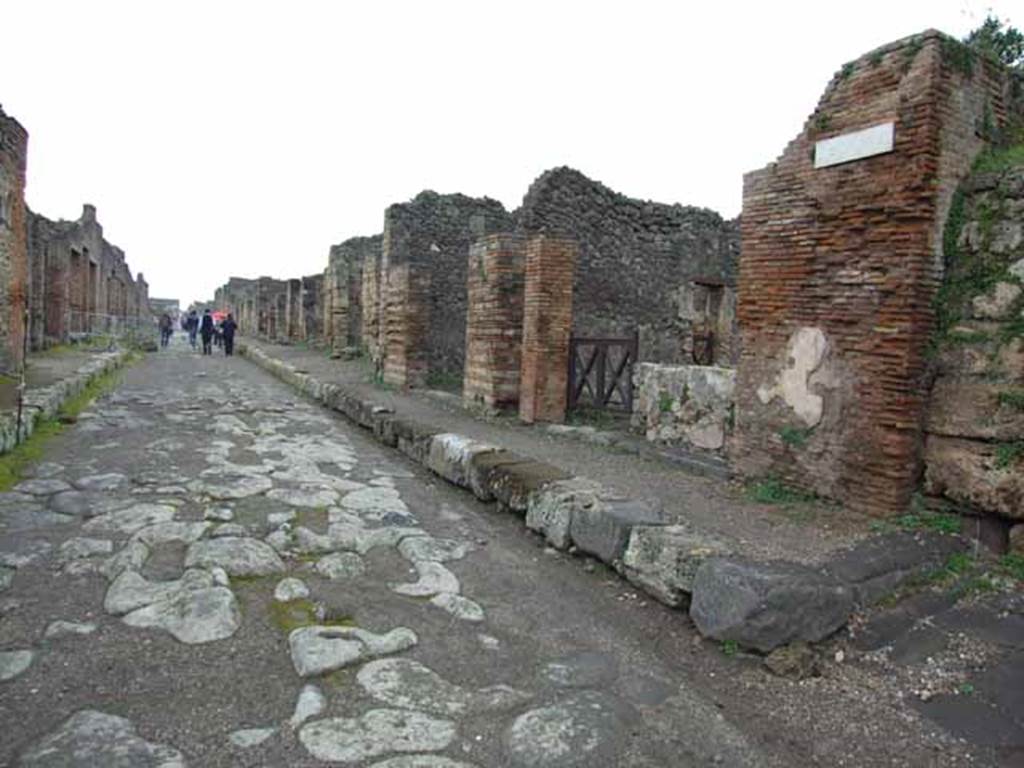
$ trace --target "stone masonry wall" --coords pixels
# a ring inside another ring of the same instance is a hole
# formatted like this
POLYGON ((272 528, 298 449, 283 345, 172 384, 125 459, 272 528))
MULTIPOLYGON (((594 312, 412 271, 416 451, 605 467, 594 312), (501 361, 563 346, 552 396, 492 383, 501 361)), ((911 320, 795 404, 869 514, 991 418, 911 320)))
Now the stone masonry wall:
POLYGON ((381 323, 383 335, 384 379, 390 384, 401 386, 420 386, 426 384, 429 377, 461 377, 464 368, 466 332, 466 271, 470 244, 485 234, 512 230, 512 219, 499 202, 485 198, 476 199, 457 194, 444 196, 426 190, 408 203, 392 205, 386 210, 381 257, 381 323))
POLYGON ((520 406, 519 417, 528 424, 538 421, 558 423, 564 421, 567 401, 569 343, 573 314, 573 280, 579 256, 579 244, 570 239, 541 235, 529 239, 526 250, 520 406))
POLYGON ((466 405, 482 407, 487 410, 518 406, 519 401, 526 249, 526 239, 515 235, 490 235, 474 243, 470 248, 467 282, 466 360, 463 387, 463 400, 466 405))
POLYGON ((0 373, 10 375, 18 370, 23 357, 23 345, 25 332, 24 315, 28 277, 28 258, 26 238, 26 208, 24 198, 26 175, 28 133, 14 118, 8 117, 0 108, 0 373))
POLYGON ((285 314, 286 326, 282 335, 283 337, 293 341, 302 339, 303 314, 302 307, 302 281, 298 279, 288 279, 286 283, 286 309, 285 314))
POLYGON ((516 214, 519 231, 529 234, 543 233, 571 237, 580 243, 579 267, 575 274, 573 301, 573 332, 578 335, 603 336, 630 336, 639 331, 641 360, 669 363, 692 363, 692 336, 695 324, 713 325, 721 336, 715 360, 727 364, 734 359, 732 303, 719 300, 711 307, 706 300, 695 314, 695 280, 715 286, 719 293, 734 285, 740 236, 735 222, 728 222, 709 209, 662 204, 628 198, 568 167, 546 171, 532 184, 516 214), (709 323, 703 321, 704 310, 715 311, 709 323), (728 312, 723 323, 718 317, 718 311, 728 312))
POLYGON ((738 309, 742 350, 737 383, 737 429, 732 452, 736 468, 749 475, 770 475, 872 514, 891 514, 905 509, 919 478, 923 412, 927 396, 925 352, 933 329, 933 301, 941 274, 942 244, 940 235, 955 186, 985 143, 986 130, 1004 125, 1010 108, 1010 84, 1004 69, 993 63, 970 57, 963 45, 932 31, 882 47, 845 66, 833 79, 805 128, 774 164, 745 176, 738 309), (817 141, 891 122, 895 125, 893 151, 828 167, 814 168, 817 141))
POLYGON ((963 202, 948 236, 957 238, 939 302, 944 318, 933 365, 936 375, 927 412, 924 489, 929 496, 938 497, 971 517, 985 517, 986 542, 1002 551, 1012 540, 1018 552, 1024 553, 1024 163, 998 170, 976 173, 962 186, 963 202))
MULTIPOLYGON (((370 271, 375 271, 380 257, 381 235, 370 237, 354 237, 330 248, 328 266, 323 275, 323 317, 324 339, 328 346, 337 351, 347 347, 367 346, 363 340, 364 312, 364 265, 369 265, 370 271)), ((375 308, 377 303, 371 298, 371 304, 375 308)))
POLYGON ((633 427, 642 432, 649 441, 672 445, 678 444, 710 451, 721 451, 732 431, 736 370, 710 366, 668 366, 641 362, 634 371, 635 392, 634 409, 631 420, 633 427))
POLYGON ((309 343, 318 344, 322 341, 323 332, 322 313, 323 274, 304 276, 301 280, 301 338, 309 343))

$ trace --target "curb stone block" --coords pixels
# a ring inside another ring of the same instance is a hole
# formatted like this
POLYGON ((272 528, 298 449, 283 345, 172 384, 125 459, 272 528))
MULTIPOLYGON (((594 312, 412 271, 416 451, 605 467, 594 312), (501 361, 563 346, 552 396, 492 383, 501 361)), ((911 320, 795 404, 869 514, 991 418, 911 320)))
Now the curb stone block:
POLYGON ((845 624, 854 606, 852 589, 817 569, 799 564, 781 561, 759 562, 740 557, 709 558, 698 569, 693 582, 690 615, 701 634, 720 640, 730 640, 765 653, 794 641, 816 642, 829 636, 845 624))
POLYGON ((583 477, 576 477, 566 480, 553 482, 532 493, 528 501, 525 523, 528 528, 542 534, 551 546, 561 550, 567 549, 572 543, 570 532, 571 521, 578 510, 591 508, 598 503, 598 497, 603 489, 600 484, 583 477))
POLYGON ((430 443, 426 464, 429 469, 455 485, 464 488, 470 488, 470 464, 473 458, 480 454, 498 451, 497 447, 482 443, 454 433, 441 433, 433 436, 430 443))
POLYGON ((654 526, 663 524, 663 514, 661 508, 645 500, 626 500, 597 498, 596 503, 575 509, 571 518, 569 532, 573 543, 583 552, 589 554, 610 565, 621 559, 625 551, 632 529, 636 526, 654 526))
POLYGON ((409 419, 394 418, 392 421, 395 432, 398 438, 397 445, 398 450, 422 465, 426 465, 431 443, 434 435, 439 434, 437 429, 429 425, 409 419))
POLYGON ((492 486, 496 469, 502 466, 524 462, 526 458, 511 451, 499 448, 492 452, 480 453, 471 456, 468 463, 468 477, 469 487, 477 498, 482 501, 489 502, 495 500, 492 486))
POLYGON ((733 547, 720 538, 702 534, 686 525, 668 525, 664 526, 637 526, 632 529, 627 546, 617 570, 628 580, 664 604, 674 607, 681 607, 688 604, 697 570, 707 559, 732 554, 733 547))
POLYGON ((527 458, 521 461, 493 466, 489 478, 490 491, 501 508, 524 516, 527 510, 530 494, 551 482, 569 479, 569 475, 554 466, 527 458))
POLYGON ((825 572, 851 588, 855 604, 870 605, 889 594, 909 580, 944 565, 950 556, 968 549, 968 542, 961 537, 928 531, 903 531, 873 537, 859 543, 829 560, 824 567, 825 572))

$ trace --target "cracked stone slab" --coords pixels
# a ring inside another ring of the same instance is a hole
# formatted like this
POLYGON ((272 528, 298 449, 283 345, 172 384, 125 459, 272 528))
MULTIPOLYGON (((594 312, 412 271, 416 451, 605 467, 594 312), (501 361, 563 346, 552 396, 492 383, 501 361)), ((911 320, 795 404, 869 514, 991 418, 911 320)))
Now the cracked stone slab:
POLYGON ((104 601, 104 607, 107 612, 114 615, 126 614, 151 604, 170 600, 187 591, 213 587, 213 578, 210 572, 199 569, 191 569, 186 571, 180 579, 171 581, 149 581, 133 570, 125 570, 115 579, 108 589, 104 601))
POLYGON ((461 595, 449 593, 442 593, 435 596, 430 600, 431 604, 444 610, 461 620, 473 622, 482 622, 485 618, 485 613, 482 607, 474 601, 461 595))
POLYGON ((229 741, 234 745, 240 748, 247 749, 260 745, 276 734, 277 729, 273 727, 263 728, 242 729, 229 733, 229 741))
POLYGON ((425 561, 444 562, 461 559, 469 552, 467 543, 448 539, 439 539, 429 536, 422 536, 403 539, 398 545, 399 553, 409 561, 425 561))
POLYGON ((198 644, 216 641, 229 637, 235 633, 241 625, 241 614, 233 592, 225 587, 212 587, 184 591, 170 599, 152 604, 128 614, 121 619, 129 626, 164 629, 181 642, 188 644, 198 644))
POLYGON ((267 544, 254 538, 229 537, 198 541, 191 545, 186 553, 185 562, 186 567, 198 566, 207 568, 217 566, 224 568, 230 576, 261 576, 285 572, 285 566, 278 554, 267 544))
POLYGON ((304 726, 299 733, 300 741, 307 751, 319 760, 346 763, 354 763, 391 752, 407 753, 440 751, 446 748, 456 736, 456 727, 453 722, 434 718, 419 712, 375 708, 358 718, 336 718, 314 721, 304 726))
POLYGON ((81 491, 109 491, 116 490, 127 482, 127 477, 120 473, 107 473, 83 477, 74 482, 74 486, 81 491))
POLYGON ((171 521, 156 524, 140 529, 132 536, 132 540, 141 542, 150 547, 155 547, 161 544, 174 543, 190 544, 200 539, 213 524, 205 521, 199 522, 171 521))
POLYGON ((341 501, 341 508, 354 512, 361 519, 368 522, 375 522, 393 525, 414 525, 416 521, 402 500, 398 491, 392 488, 378 487, 371 487, 346 494, 341 501))
POLYGON ((113 551, 113 542, 107 539, 77 537, 65 541, 59 549, 60 557, 64 561, 88 558, 100 555, 110 555, 113 551))
POLYGON ((561 702, 529 711, 516 718, 504 735, 505 747, 513 765, 525 768, 571 768, 600 765, 614 765, 615 745, 622 737, 628 726, 624 705, 606 695, 593 692, 584 692, 561 702))
POLYGON ((397 593, 409 596, 422 597, 437 595, 442 593, 457 594, 461 591, 458 579, 449 570, 439 563, 431 561, 415 561, 414 565, 419 577, 417 582, 392 586, 392 590, 397 593))
POLYGON ((307 585, 300 579, 293 577, 288 577, 283 579, 276 585, 274 593, 274 599, 279 602, 288 602, 309 597, 310 593, 307 585))
POLYGON ((529 694, 503 685, 494 686, 473 691, 451 683, 426 666, 409 659, 386 659, 368 662, 360 670, 357 676, 358 683, 373 697, 392 707, 404 709, 419 710, 448 717, 458 717, 470 712, 502 711, 517 707, 532 698, 529 694))
POLYGON ((134 726, 128 719, 93 710, 84 710, 76 713, 63 723, 61 727, 34 744, 22 757, 22 766, 47 766, 67 768, 89 768, 100 766, 107 768, 185 768, 183 754, 169 746, 148 742, 137 734, 134 726))
POLYGON ((194 493, 204 494, 216 500, 240 499, 265 493, 273 488, 273 483, 270 478, 262 475, 247 474, 219 475, 216 479, 195 480, 189 483, 187 488, 194 493))
POLYGON ((288 722, 289 728, 296 729, 308 720, 321 714, 326 707, 327 701, 325 696, 317 686, 308 683, 301 690, 292 715, 288 722))
POLYGON ((32 650, 24 649, 10 651, 0 653, 0 682, 14 679, 26 671, 34 660, 35 655, 32 650))
POLYGON ((267 497, 291 506, 307 508, 315 508, 331 506, 337 502, 339 497, 338 493, 332 490, 319 488, 302 488, 296 489, 276 488, 265 493, 267 497))
POLYGON ((71 490, 71 485, 62 480, 54 478, 41 478, 22 481, 13 487, 14 492, 29 494, 35 496, 47 496, 62 492, 71 490))
POLYGON ((289 636, 289 645, 294 668, 300 676, 307 677, 321 674, 352 665, 365 659, 397 653, 412 647, 419 641, 416 635, 411 629, 399 627, 381 635, 359 628, 339 626, 323 626, 317 625, 294 629, 289 636))
POLYGON ((127 508, 103 514, 93 518, 83 525, 83 530, 92 533, 102 532, 107 533, 133 534, 141 529, 157 524, 172 521, 176 513, 175 507, 162 504, 145 503, 135 505, 127 508))
POLYGON ((100 573, 110 581, 115 580, 125 570, 137 571, 141 570, 150 555, 150 549, 140 541, 129 541, 123 548, 109 558, 100 568, 100 573))
POLYGON ((432 755, 402 755, 379 762, 373 763, 369 768, 478 768, 475 764, 458 761, 442 756, 432 755))
POLYGON ((366 572, 366 567, 362 558, 357 554, 348 552, 330 554, 320 559, 316 565, 316 570, 320 575, 332 580, 353 579, 361 576, 366 572))
POLYGON ((73 635, 86 635, 94 633, 97 629, 97 624, 89 622, 71 622, 62 620, 58 620, 49 624, 44 632, 44 639, 53 639, 73 635))

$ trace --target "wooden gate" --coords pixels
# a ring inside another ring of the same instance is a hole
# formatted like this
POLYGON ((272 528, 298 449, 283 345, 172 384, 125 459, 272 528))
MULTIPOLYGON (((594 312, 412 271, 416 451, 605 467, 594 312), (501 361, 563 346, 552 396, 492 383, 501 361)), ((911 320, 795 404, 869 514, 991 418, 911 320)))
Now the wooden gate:
POLYGON ((638 354, 638 336, 625 338, 600 338, 570 337, 568 406, 570 410, 582 407, 619 410, 631 413, 633 402, 633 370, 638 354))

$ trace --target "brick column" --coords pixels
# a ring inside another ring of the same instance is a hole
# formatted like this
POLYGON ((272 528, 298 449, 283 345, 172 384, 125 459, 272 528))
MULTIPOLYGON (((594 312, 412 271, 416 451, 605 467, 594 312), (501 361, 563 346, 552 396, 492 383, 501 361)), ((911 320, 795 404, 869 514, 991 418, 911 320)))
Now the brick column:
POLYGON ((526 240, 521 236, 498 234, 479 239, 470 247, 467 278, 466 362, 464 372, 463 399, 466 405, 481 405, 491 410, 518 405, 519 401, 526 250, 526 240))
POLYGON ((292 339, 302 339, 300 330, 302 310, 301 281, 297 279, 287 280, 285 316, 284 327, 279 331, 279 335, 292 339))
POLYGON ((401 387, 413 387, 425 385, 429 370, 429 354, 427 333, 430 320, 431 276, 429 271, 414 263, 405 263, 390 267, 387 271, 383 294, 382 329, 384 353, 383 379, 388 384, 401 387))
POLYGON ((579 246, 574 240, 539 235, 531 238, 527 243, 526 253, 520 408, 520 419, 529 424, 537 421, 564 422, 567 397, 568 354, 572 322, 573 281, 579 246))

